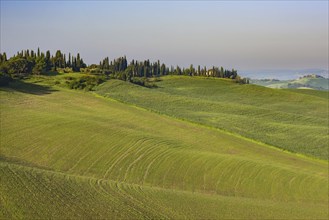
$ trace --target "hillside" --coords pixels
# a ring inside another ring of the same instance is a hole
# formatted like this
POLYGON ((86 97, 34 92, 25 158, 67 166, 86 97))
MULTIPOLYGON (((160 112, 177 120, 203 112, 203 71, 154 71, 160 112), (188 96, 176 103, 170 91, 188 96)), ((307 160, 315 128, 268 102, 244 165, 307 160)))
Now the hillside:
POLYGON ((57 219, 82 218, 97 219, 101 218, 148 219, 154 218, 171 219, 202 219, 206 216, 212 219, 262 219, 279 218, 310 219, 325 218, 327 214, 325 203, 318 202, 314 203, 307 202, 276 202, 269 200, 261 200, 239 197, 232 197, 202 193, 193 193, 188 191, 172 190, 162 188, 143 186, 107 180, 70 175, 12 164, 0 162, 1 184, 1 204, 0 215, 2 219, 15 218, 53 218, 57 219))
POLYGON ((286 150, 324 159, 328 159, 328 151, 327 147, 328 141, 328 92, 319 91, 311 96, 305 93, 297 93, 292 90, 275 90, 254 85, 239 85, 224 79, 184 77, 169 76, 161 78, 161 81, 157 82, 158 88, 150 89, 120 81, 113 80, 99 86, 96 93, 108 97, 148 109, 166 115, 223 130, 286 150))
POLYGON ((317 77, 310 75, 303 77, 298 78, 300 79, 292 80, 251 80, 250 83, 258 85, 265 86, 270 88, 287 89, 306 89, 325 90, 329 90, 329 79, 327 78, 321 77, 319 76, 317 77))
MULTIPOLYGON (((268 89, 251 85, 240 86, 225 80, 194 79, 177 77, 174 81, 168 77, 157 83, 158 88, 150 89, 116 80, 111 80, 101 85, 95 93, 69 89, 51 85, 50 80, 41 77, 14 83, 9 87, 1 89, 1 158, 0 218, 38 218, 42 217, 63 218, 81 217, 96 218, 205 218, 256 218, 260 219, 283 218, 303 218, 314 219, 325 218, 328 214, 328 162, 297 155, 216 129, 211 123, 221 122, 226 127, 225 117, 231 117, 234 126, 239 129, 237 121, 254 130, 244 114, 256 110, 262 99, 264 105, 255 113, 264 112, 257 122, 273 117, 279 113, 288 123, 297 117, 297 102, 305 101, 304 115, 298 115, 300 121, 295 123, 296 128, 300 126, 308 132, 317 133, 315 138, 307 142, 309 147, 314 139, 319 143, 325 139, 322 126, 327 119, 323 111, 325 98, 284 91, 277 94, 268 89), (262 94, 255 99, 246 99, 258 90, 270 92, 262 94), (295 101, 289 106, 282 101, 285 95, 295 101), (223 91, 230 91, 230 97, 223 91), (239 98, 238 94, 248 94, 239 98), (318 108, 310 108, 312 103, 318 108), (220 114, 214 114, 215 108, 220 114), (207 108, 209 113, 205 112, 203 108, 207 108), (181 113, 176 115, 170 112, 181 113)), ((312 147, 312 155, 322 158, 326 155, 320 144, 318 151, 312 147)), ((274 126, 271 131, 273 135, 280 126, 274 126)), ((288 129, 286 134, 294 138, 288 129)), ((277 143, 290 143, 285 140, 277 143)), ((305 142, 306 138, 297 143, 305 142)))

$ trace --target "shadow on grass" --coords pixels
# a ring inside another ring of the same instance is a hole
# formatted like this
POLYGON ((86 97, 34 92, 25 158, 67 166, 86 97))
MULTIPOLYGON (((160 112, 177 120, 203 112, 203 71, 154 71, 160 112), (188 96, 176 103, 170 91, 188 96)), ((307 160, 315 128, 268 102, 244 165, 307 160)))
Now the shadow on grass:
POLYGON ((55 76, 60 74, 56 71, 50 71, 46 73, 42 73, 41 75, 48 76, 55 76))
POLYGON ((51 94, 52 92, 59 91, 51 88, 51 87, 44 85, 37 84, 25 82, 20 80, 16 80, 3 87, 1 87, 2 90, 7 88, 8 89, 14 90, 19 92, 31 94, 36 95, 42 95, 51 94))

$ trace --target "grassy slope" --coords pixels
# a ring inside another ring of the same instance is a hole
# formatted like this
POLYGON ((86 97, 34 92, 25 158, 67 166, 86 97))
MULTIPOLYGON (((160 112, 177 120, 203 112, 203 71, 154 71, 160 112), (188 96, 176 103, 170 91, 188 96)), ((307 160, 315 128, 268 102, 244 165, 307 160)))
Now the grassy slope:
POLYGON ((304 154, 323 159, 328 159, 328 96, 323 95, 329 93, 317 91, 319 95, 310 95, 287 90, 275 90, 253 85, 238 85, 227 80, 215 79, 206 79, 183 77, 164 77, 162 81, 157 83, 160 88, 154 89, 149 89, 119 81, 113 80, 99 86, 97 93, 109 97, 159 112, 167 115, 224 130, 293 152, 304 154))
POLYGON ((110 216, 125 217, 164 217, 179 218, 183 217, 244 218, 302 217, 323 218, 327 215, 328 173, 326 162, 301 157, 273 149, 215 130, 177 120, 86 93, 42 86, 16 84, 13 88, 1 90, 1 208, 1 214, 6 217, 16 214, 22 217, 50 216, 59 217, 70 217, 79 215, 98 217, 110 216), (123 192, 116 188, 120 185, 123 192))
MULTIPOLYGON (((321 98, 328 99, 329 101, 329 92, 323 91, 312 90, 306 89, 289 89, 290 92, 293 92, 302 94, 306 95, 313 96, 321 98)), ((310 98, 312 98, 311 96, 310 98)))
POLYGON ((325 204, 295 203, 288 202, 280 203, 267 200, 261 200, 196 193, 175 190, 175 191, 153 187, 149 187, 70 175, 11 164, 0 162, 1 183, 0 188, 1 195, 0 200, 0 218, 58 218, 62 219, 73 218, 130 218, 156 219, 160 218, 169 219, 192 219, 197 218, 202 219, 206 218, 211 219, 269 219, 274 217, 278 219, 306 219, 325 218, 327 214, 325 204))

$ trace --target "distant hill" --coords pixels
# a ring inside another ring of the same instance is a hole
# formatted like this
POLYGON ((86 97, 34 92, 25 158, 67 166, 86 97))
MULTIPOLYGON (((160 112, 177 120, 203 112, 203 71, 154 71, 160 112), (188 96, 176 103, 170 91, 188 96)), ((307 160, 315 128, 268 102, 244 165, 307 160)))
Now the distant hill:
POLYGON ((314 74, 310 74, 301 77, 295 80, 285 80, 269 79, 251 80, 250 83, 259 85, 271 88, 284 88, 305 89, 325 90, 329 90, 329 79, 319 75, 314 74))
POLYGON ((328 78, 329 77, 328 73, 329 74, 328 70, 324 69, 319 69, 313 68, 315 69, 308 69, 292 70, 288 69, 270 70, 240 70, 238 71, 240 76, 255 79, 270 79, 289 80, 293 80, 306 75, 314 74, 328 78))

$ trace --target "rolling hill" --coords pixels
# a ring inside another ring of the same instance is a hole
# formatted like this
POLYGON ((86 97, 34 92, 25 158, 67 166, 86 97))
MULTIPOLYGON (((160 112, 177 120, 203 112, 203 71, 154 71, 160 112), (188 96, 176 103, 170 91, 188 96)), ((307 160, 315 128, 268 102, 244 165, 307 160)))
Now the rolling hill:
POLYGON ((257 141, 289 151, 323 159, 328 159, 328 92, 323 91, 305 92, 297 92, 293 90, 275 90, 254 85, 240 85, 224 79, 168 76, 157 82, 158 89, 150 89, 117 80, 112 80, 99 86, 95 93, 112 98, 166 115, 206 126, 223 130, 257 141))
POLYGON ((182 77, 166 77, 156 83, 158 88, 150 89, 113 79, 99 86, 94 93, 66 89, 46 77, 34 77, 28 81, 12 83, 9 87, 0 89, 1 101, 1 143, 0 166, 1 177, 0 192, 0 218, 180 218, 193 219, 197 218, 292 219, 325 219, 328 215, 328 161, 324 159, 327 155, 325 146, 327 117, 325 113, 326 96, 268 89, 252 85, 240 86, 227 80, 201 79, 182 77), (292 153, 278 149, 277 147, 298 153, 292 153))
POLYGON ((258 80, 251 80, 250 83, 258 85, 265 86, 269 88, 286 89, 306 89, 325 90, 329 90, 329 79, 321 76, 313 75, 306 75, 308 76, 301 77, 295 80, 272 80, 268 79, 258 80))

